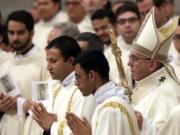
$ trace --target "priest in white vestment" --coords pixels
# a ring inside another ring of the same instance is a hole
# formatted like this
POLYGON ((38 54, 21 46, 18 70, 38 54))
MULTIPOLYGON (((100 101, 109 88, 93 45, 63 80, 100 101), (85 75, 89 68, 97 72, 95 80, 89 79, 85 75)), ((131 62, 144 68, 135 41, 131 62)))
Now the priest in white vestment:
POLYGON ((49 74, 46 68, 46 62, 43 51, 42 51, 34 46, 31 41, 32 40, 33 32, 33 19, 31 15, 27 12, 23 10, 19 10, 11 13, 8 17, 7 23, 8 31, 8 35, 9 41, 11 46, 15 52, 15 55, 11 64, 8 68, 8 69, 15 81, 16 85, 17 85, 20 92, 20 95, 16 96, 16 95, 11 97, 13 100, 14 104, 13 108, 11 108, 6 112, 5 113, 2 118, 2 122, 3 122, 1 134, 4 135, 22 135, 23 131, 24 122, 26 118, 26 111, 27 113, 26 107, 24 108, 25 105, 27 100, 25 99, 31 98, 31 90, 32 82, 35 81, 44 81, 48 79, 49 78, 49 74))
MULTIPOLYGON (((128 64, 131 68, 132 76, 136 82, 137 86, 133 90, 132 100, 134 104, 137 111, 141 112, 144 118, 151 120, 153 125, 154 125, 157 132, 168 118, 171 110, 180 103, 179 99, 180 97, 180 86, 179 82, 174 73, 172 68, 168 65, 167 60, 168 56, 168 52, 172 38, 176 29, 178 22, 178 18, 176 17, 168 24, 158 29, 155 24, 154 19, 154 9, 153 7, 147 16, 136 38, 133 43, 131 50, 130 58, 128 64)), ((146 134, 150 128, 147 127, 145 132, 145 128, 142 128, 142 134, 146 134)), ((150 133, 153 131, 149 131, 150 133)))
POLYGON ((58 38, 49 43, 49 44, 46 48, 48 67, 47 67, 52 76, 53 79, 59 80, 59 83, 56 82, 53 86, 52 96, 50 99, 49 113, 47 111, 44 113, 40 111, 42 110, 38 110, 39 107, 43 108, 44 107, 39 104, 37 104, 33 105, 32 109, 34 117, 34 118, 37 122, 44 130, 45 134, 58 135, 62 134, 67 135, 71 135, 72 133, 68 126, 67 126, 65 118, 65 114, 68 112, 72 112, 81 117, 85 117, 90 121, 95 108, 96 104, 93 99, 93 96, 84 97, 75 84, 75 78, 74 67, 71 62, 73 62, 75 57, 80 53, 80 48, 76 41, 73 39, 69 37, 65 36, 62 36, 58 38), (45 121, 41 124, 41 119, 45 121), (45 116, 43 117, 40 116, 45 116))
POLYGON ((87 95, 93 94, 96 102, 98 103, 94 113, 90 125, 85 118, 78 118, 75 114, 71 113, 67 113, 66 117, 68 122, 69 127, 70 127, 74 134, 79 135, 85 135, 83 134, 90 135, 139 135, 139 130, 137 125, 137 121, 135 115, 135 113, 128 99, 124 94, 124 87, 119 87, 113 82, 109 80, 109 66, 107 61, 105 57, 102 52, 95 50, 97 51, 92 51, 84 52, 76 59, 75 64, 76 84, 79 88, 84 96, 89 96, 87 95))
POLYGON ((66 22, 67 20, 67 16, 65 12, 61 10, 61 6, 60 1, 56 0, 37 0, 37 1, 39 5, 39 12, 41 17, 40 21, 36 24, 35 23, 34 33, 35 33, 33 37, 33 43, 40 48, 44 49, 47 44, 48 35, 51 30, 55 24, 62 22, 66 22), (49 8, 47 8, 44 6, 42 5, 46 2, 49 8))
POLYGON ((82 6, 82 0, 65 0, 66 5, 66 9, 68 17, 68 21, 72 23, 76 24, 81 33, 84 32, 93 32, 94 34, 94 30, 93 30, 91 22, 90 17, 86 12, 85 7, 82 6))

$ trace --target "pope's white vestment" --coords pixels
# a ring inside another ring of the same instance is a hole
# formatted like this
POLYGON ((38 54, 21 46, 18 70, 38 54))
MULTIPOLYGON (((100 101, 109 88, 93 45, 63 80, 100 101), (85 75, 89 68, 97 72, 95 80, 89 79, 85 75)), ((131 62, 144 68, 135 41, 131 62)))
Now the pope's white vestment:
POLYGON ((149 119, 149 120, 153 121, 153 124, 157 130, 158 131, 162 126, 169 116, 171 109, 179 104, 180 104, 180 87, 178 83, 172 79, 165 68, 166 67, 162 67, 162 68, 158 70, 152 74, 142 80, 136 82, 137 86, 133 89, 133 93, 132 100, 135 106, 135 110, 140 111, 145 119, 149 119))
POLYGON ((180 117, 180 105, 179 105, 175 107, 170 114, 169 118, 168 119, 165 123, 164 125, 160 131, 158 135, 180 135, 180 126, 179 128, 180 124, 179 125, 180 117))

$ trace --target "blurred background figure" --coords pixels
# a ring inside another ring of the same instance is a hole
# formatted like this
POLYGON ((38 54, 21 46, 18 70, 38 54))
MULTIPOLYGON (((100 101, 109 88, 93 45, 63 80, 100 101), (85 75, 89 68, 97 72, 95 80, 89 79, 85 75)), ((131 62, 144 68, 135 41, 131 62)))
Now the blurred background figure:
POLYGON ((111 2, 108 0, 83 0, 83 5, 88 13, 89 14, 91 14, 100 9, 106 9, 111 10, 111 2))
POLYGON ((114 5, 113 3, 112 10, 115 15, 116 10, 121 6, 123 5, 125 1, 117 1, 114 5))
POLYGON ((88 32, 84 32, 84 33, 79 34, 76 39, 81 49, 81 51, 90 50, 98 50, 102 52, 104 51, 104 46, 103 42, 96 34, 88 32))
POLYGON ((61 10, 61 1, 59 0, 37 0, 39 13, 41 18, 39 22, 35 24, 34 30, 33 43, 40 48, 44 49, 47 44, 47 41, 48 35, 51 30, 56 23, 65 22, 67 21, 67 16, 65 12, 61 10))
POLYGON ((37 0, 34 0, 30 9, 29 10, 29 11, 32 16, 34 20, 34 24, 35 23, 39 22, 40 18, 40 16, 38 8, 38 4, 37 0))
POLYGON ((180 18, 179 20, 178 26, 174 37, 173 39, 174 45, 174 46, 177 52, 174 56, 174 57, 171 63, 170 62, 171 67, 172 65, 174 69, 177 77, 180 81, 180 18))
POLYGON ((68 16, 68 21, 77 25, 81 33, 82 32, 94 32, 92 26, 90 18, 88 14, 87 15, 85 8, 87 8, 83 6, 82 3, 83 0, 65 0, 66 7, 66 11, 68 16))
POLYGON ((12 52, 13 51, 9 44, 7 33, 7 32, 6 28, 1 25, 0 26, 0 47, 1 51, 10 52, 12 52))
POLYGON ((146 16, 149 11, 153 6, 153 0, 137 0, 136 3, 137 1, 137 5, 140 12, 142 22, 144 20, 146 16))
POLYGON ((78 35, 80 34, 80 32, 78 28, 75 24, 69 23, 60 23, 56 24, 50 32, 48 36, 48 43, 49 43, 56 38, 62 36, 68 36, 74 38, 78 35))
POLYGON ((111 43, 108 27, 110 25, 112 25, 114 27, 114 31, 115 29, 116 20, 113 12, 109 10, 103 9, 99 9, 101 10, 98 10, 94 13, 92 14, 91 19, 94 30, 96 34, 104 43, 105 47, 105 52, 107 47, 108 49, 111 43))

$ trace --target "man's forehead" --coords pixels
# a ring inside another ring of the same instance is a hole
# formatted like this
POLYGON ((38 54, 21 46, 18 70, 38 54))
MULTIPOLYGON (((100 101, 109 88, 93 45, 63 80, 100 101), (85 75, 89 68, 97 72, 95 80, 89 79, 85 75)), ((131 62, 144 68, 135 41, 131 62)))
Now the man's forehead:
POLYGON ((127 19, 131 17, 137 17, 136 13, 131 11, 126 11, 128 12, 125 12, 121 14, 118 15, 118 19, 127 19))

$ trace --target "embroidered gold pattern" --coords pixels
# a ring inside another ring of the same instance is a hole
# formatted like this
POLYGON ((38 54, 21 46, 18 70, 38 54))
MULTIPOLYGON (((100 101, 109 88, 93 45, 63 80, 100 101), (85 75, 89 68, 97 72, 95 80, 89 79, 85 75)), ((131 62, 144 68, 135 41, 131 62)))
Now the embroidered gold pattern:
POLYGON ((134 125, 133 120, 131 117, 131 116, 128 111, 124 106, 119 103, 115 102, 109 102, 107 103, 100 108, 98 112, 98 113, 103 110, 103 109, 108 107, 117 108, 127 116, 130 128, 131 132, 132 135, 137 135, 135 129, 134 125))
MULTIPOLYGON (((70 112, 71 110, 72 104, 72 100, 74 95, 78 88, 76 87, 73 92, 68 103, 67 107, 67 111, 65 112, 70 112)), ((63 135, 63 129, 66 123, 66 120, 64 120, 64 122, 63 120, 59 126, 58 131, 58 135, 63 135)))
POLYGON ((63 135, 63 129, 66 123, 66 120, 65 120, 61 122, 58 129, 58 135, 63 135))
POLYGON ((54 103, 56 98, 61 90, 61 88, 59 86, 54 93, 53 98, 53 102, 52 109, 52 111, 54 107, 54 103))

